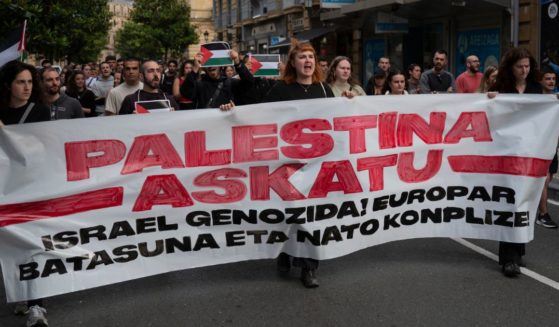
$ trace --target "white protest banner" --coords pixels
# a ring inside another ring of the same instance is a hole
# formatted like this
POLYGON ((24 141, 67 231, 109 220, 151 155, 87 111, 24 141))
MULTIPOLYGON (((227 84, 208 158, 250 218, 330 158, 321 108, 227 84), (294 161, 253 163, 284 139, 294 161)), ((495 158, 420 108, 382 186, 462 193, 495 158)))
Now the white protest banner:
POLYGON ((546 173, 556 148, 559 102, 554 96, 530 95, 499 95, 491 101, 484 95, 421 95, 322 99, 275 103, 238 107, 230 112, 207 110, 58 121, 0 128, 0 240, 0 255, 8 302, 60 294, 186 268, 273 257, 284 251, 294 256, 330 259, 372 246, 396 240, 425 237, 465 237, 528 243, 533 237, 533 220, 546 173))

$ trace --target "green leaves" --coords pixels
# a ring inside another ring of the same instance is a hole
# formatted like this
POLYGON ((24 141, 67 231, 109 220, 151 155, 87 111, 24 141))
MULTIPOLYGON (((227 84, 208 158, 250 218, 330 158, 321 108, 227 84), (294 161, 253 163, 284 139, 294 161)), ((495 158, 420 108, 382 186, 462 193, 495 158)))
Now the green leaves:
POLYGON ((134 2, 134 8, 131 13, 130 18, 131 20, 125 24, 122 30, 117 33, 116 44, 117 51, 124 56, 132 56, 155 59, 162 58, 166 60, 169 52, 181 54, 188 45, 197 42, 197 37, 190 23, 190 8, 184 1, 174 0, 138 0, 134 2))
POLYGON ((0 0, 0 34, 20 25, 24 20, 28 18, 27 41, 28 51, 40 54, 50 59, 65 59, 76 62, 96 61, 97 57, 105 45, 110 24, 111 15, 108 9, 108 0, 71 1, 67 0, 0 0))

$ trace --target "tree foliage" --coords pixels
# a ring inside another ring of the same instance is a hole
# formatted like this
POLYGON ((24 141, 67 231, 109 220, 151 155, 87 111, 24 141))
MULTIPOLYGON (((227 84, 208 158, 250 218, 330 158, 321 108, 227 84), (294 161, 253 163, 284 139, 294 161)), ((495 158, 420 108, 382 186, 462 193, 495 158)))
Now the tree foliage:
POLYGON ((27 47, 29 52, 37 53, 51 59, 66 59, 77 62, 95 61, 107 40, 107 35, 110 25, 111 15, 108 8, 108 0, 90 0, 86 1, 66 0, 0 0, 0 34, 21 25, 27 18, 27 47))
POLYGON ((136 0, 128 22, 124 26, 117 34, 116 41, 116 48, 119 53, 124 56, 134 56, 146 58, 167 58, 169 54, 176 55, 180 55, 186 48, 190 44, 197 42, 197 36, 193 28, 190 24, 190 8, 185 1, 177 0, 136 0))

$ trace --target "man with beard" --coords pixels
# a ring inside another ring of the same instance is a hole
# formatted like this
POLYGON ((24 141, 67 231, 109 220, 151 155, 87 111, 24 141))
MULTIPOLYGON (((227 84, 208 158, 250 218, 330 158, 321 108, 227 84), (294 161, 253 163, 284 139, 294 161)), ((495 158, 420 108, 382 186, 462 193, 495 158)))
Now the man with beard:
POLYGON ((480 61, 478 57, 474 55, 471 55, 466 58, 466 71, 459 75, 456 79, 456 93, 476 93, 480 85, 483 74, 479 72, 480 66, 480 61))
POLYGON ((80 102, 75 99, 70 97, 64 93, 60 93, 60 87, 61 85, 60 76, 56 69, 52 68, 45 68, 41 74, 41 80, 44 93, 45 104, 50 107, 51 116, 51 120, 79 118, 83 118, 84 114, 80 102))
POLYGON ((444 69, 447 63, 447 52, 444 50, 437 50, 433 57, 433 68, 425 71, 421 76, 420 82, 421 92, 422 94, 443 93, 452 93, 455 89, 455 83, 453 75, 444 69))
POLYGON ((140 59, 131 57, 126 59, 124 62, 123 75, 124 73, 124 82, 115 88, 111 89, 107 97, 105 111, 105 115, 109 116, 112 115, 118 115, 119 111, 126 96, 130 94, 134 93, 143 88, 143 84, 140 81, 140 69, 141 61, 140 59))
MULTIPOLYGON (((140 71, 143 84, 143 88, 125 97, 119 112, 118 115, 137 113, 141 113, 136 110, 138 104, 157 103, 158 99, 162 103, 168 103, 168 108, 156 108, 159 110, 168 109, 175 110, 179 110, 179 107, 174 98, 165 94, 160 89, 161 75, 162 73, 157 62, 153 60, 148 60, 143 63, 140 71)), ((144 108, 146 105, 142 105, 144 108)))

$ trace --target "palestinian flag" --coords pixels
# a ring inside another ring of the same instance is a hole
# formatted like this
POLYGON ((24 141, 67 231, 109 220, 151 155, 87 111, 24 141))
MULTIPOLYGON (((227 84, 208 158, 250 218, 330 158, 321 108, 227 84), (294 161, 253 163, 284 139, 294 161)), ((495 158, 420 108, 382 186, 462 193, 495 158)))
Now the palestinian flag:
POLYGON ((157 100, 143 101, 139 101, 135 102, 135 113, 137 114, 141 114, 155 112, 166 112, 171 111, 171 108, 170 101, 166 99, 164 100, 157 100))
POLYGON ((250 55, 251 67, 251 73, 256 77, 276 77, 280 75, 278 65, 280 61, 280 57, 279 53, 274 55, 250 55))
POLYGON ((202 55, 201 63, 202 67, 229 66, 233 65, 233 61, 230 57, 230 47, 228 43, 224 42, 214 42, 208 43, 202 45, 200 51, 202 55))
POLYGON ((0 66, 1 66, 8 62, 19 58, 22 52, 26 49, 25 39, 26 21, 22 26, 7 33, 1 37, 0 42, 0 66))

